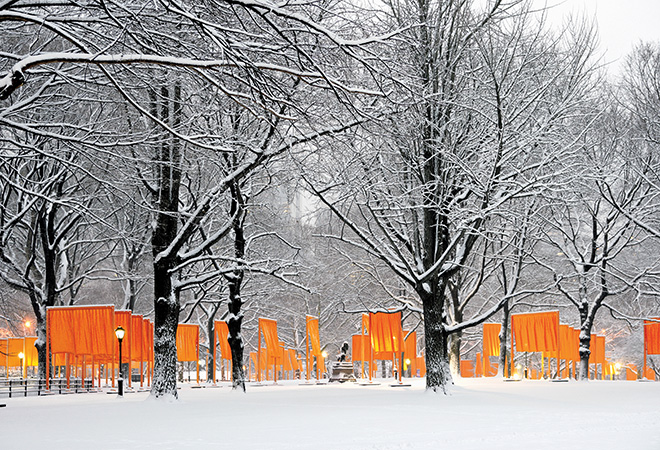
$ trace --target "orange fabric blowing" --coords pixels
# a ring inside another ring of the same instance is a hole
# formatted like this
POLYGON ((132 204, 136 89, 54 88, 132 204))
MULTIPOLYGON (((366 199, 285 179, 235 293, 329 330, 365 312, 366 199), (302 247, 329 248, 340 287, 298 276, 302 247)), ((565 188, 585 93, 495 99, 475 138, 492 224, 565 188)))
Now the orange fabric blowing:
POLYGON ((199 361, 199 329, 198 325, 192 324, 178 324, 176 336, 177 360, 180 361, 199 361))
POLYGON ((47 309, 47 322, 49 331, 50 347, 52 353, 67 353, 77 355, 92 355, 106 359, 110 359, 114 353, 116 338, 114 333, 115 317, 113 306, 78 306, 76 307, 51 307, 47 309))
POLYGON ((493 356, 500 356, 500 340, 499 336, 501 329, 501 324, 497 323, 483 323, 483 355, 484 359, 493 356))
POLYGON ((474 362, 470 360, 461 360, 460 363, 460 373, 461 377, 466 378, 470 378, 475 376, 474 367, 474 362))
POLYGON ((132 337, 130 341, 131 361, 145 361, 146 359, 143 355, 143 347, 142 343, 144 338, 143 321, 143 315, 131 315, 131 331, 132 337))
POLYGON ((516 350, 527 352, 557 351, 559 327, 559 311, 551 311, 549 312, 516 314, 511 316, 512 329, 515 340, 516 350))
MULTIPOLYGON (((649 321, 645 320, 644 323, 644 343, 646 347, 646 351, 648 355, 656 355, 660 354, 660 322, 649 321)), ((654 320, 660 320, 660 318, 654 318, 654 320)))
POLYGON ((276 357, 280 352, 278 335, 277 334, 277 321, 271 319, 259 318, 259 326, 263 334, 266 345, 268 351, 269 357, 276 357))
POLYGON ((228 340, 228 336, 229 332, 227 323, 224 321, 215 321, 214 324, 216 335, 216 339, 218 344, 220 348, 222 358, 228 360, 232 359, 231 351, 228 340))
POLYGON ((400 344, 403 339, 403 333, 401 325, 401 312, 393 313, 382 313, 370 313, 371 330, 370 328, 371 344, 375 353, 388 352, 399 352, 403 350, 400 344))
POLYGON ((319 328, 319 319, 311 316, 306 316, 307 325, 307 329, 309 334, 310 343, 312 348, 312 355, 316 356, 321 355, 320 339, 319 328))

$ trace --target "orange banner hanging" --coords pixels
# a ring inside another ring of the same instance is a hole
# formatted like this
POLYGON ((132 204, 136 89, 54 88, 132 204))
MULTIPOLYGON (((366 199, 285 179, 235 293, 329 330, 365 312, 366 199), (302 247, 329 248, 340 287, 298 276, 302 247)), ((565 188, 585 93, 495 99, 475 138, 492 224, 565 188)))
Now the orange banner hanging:
POLYGON ((37 338, 35 337, 25 337, 25 356, 26 366, 31 366, 35 367, 38 366, 38 353, 37 349, 35 345, 37 338))
POLYGON ((370 331, 371 343, 373 350, 376 354, 387 352, 400 352, 403 350, 401 342, 403 341, 403 333, 401 325, 401 313, 382 313, 370 313, 370 331))
POLYGON ((132 336, 130 340, 130 355, 131 361, 144 361, 145 359, 143 356, 143 340, 145 334, 143 328, 143 315, 131 315, 131 332, 132 336))
POLYGON ((195 324, 178 324, 176 338, 177 356, 177 360, 182 362, 186 361, 199 361, 199 326, 195 324))
POLYGON ((265 343, 268 350, 269 356, 276 355, 279 353, 279 341, 277 333, 277 321, 271 319, 259 318, 259 326, 264 338, 265 343))
POLYGON ((114 306, 77 306, 75 307, 48 307, 47 320, 49 331, 50 347, 51 353, 67 353, 77 355, 91 355, 110 358, 114 353, 114 346, 116 339, 114 332, 114 306))
POLYGON ((501 329, 501 323, 483 323, 483 347, 482 351, 484 360, 491 356, 500 356, 500 340, 499 336, 501 329))
POLYGON ((589 364, 605 364, 605 337, 592 334, 590 342, 590 349, 589 364))
POLYGON ((319 330, 319 319, 308 315, 306 318, 306 323, 307 333, 309 341, 309 345, 311 345, 312 355, 316 356, 321 355, 320 337, 319 330))
POLYGON ((474 361, 470 360, 461 360, 460 363, 460 373, 461 377, 466 378, 471 378, 475 376, 474 365, 474 361))
POLYGON ((228 336, 229 332, 227 323, 224 321, 215 321, 214 326, 216 334, 216 339, 220 349, 222 359, 231 360, 232 358, 231 351, 228 340, 228 336))
POLYGON ((22 367, 23 363, 23 359, 18 356, 20 355, 24 356, 25 340, 22 338, 8 338, 7 365, 9 367, 22 367))
MULTIPOLYGON (((646 355, 656 355, 660 354, 660 322, 644 320, 644 343, 646 350, 646 355)), ((654 318, 654 320, 660 321, 660 318, 654 318)))
POLYGON ((530 352, 557 351, 559 343, 559 311, 549 311, 551 312, 531 313, 515 314, 511 316, 512 329, 515 340, 515 347, 517 351, 530 352))

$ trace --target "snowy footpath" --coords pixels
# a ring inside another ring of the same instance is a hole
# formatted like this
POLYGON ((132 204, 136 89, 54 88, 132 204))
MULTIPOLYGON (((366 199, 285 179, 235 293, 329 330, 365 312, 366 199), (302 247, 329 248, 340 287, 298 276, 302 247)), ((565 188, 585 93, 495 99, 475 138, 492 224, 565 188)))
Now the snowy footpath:
POLYGON ((172 403, 149 400, 147 393, 129 393, 122 399, 104 393, 1 399, 7 406, 0 409, 0 450, 13 450, 33 448, 64 449, 195 449, 269 450, 458 449, 611 449, 660 450, 660 382, 592 381, 586 383, 537 381, 506 382, 494 379, 459 379, 449 396, 426 393, 422 380, 414 380, 411 387, 390 387, 390 380, 371 386, 340 384, 300 386, 289 381, 279 385, 249 386, 246 394, 232 392, 229 387, 194 389, 184 384, 180 390, 180 401, 172 403))

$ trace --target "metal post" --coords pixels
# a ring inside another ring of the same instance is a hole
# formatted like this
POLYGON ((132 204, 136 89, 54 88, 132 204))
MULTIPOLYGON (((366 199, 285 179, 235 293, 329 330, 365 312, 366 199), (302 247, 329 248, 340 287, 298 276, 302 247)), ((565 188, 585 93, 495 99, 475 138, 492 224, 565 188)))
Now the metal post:
POLYGON ((123 396, 124 391, 123 387, 123 381, 124 383, 123 377, 122 356, 122 339, 118 339, 119 349, 119 366, 118 387, 118 394, 119 396, 123 396))

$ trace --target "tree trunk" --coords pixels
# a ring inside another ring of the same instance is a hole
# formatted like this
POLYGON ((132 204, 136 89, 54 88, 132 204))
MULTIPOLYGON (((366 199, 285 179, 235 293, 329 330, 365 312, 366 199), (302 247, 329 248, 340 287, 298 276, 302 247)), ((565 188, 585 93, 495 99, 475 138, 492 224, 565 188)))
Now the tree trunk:
MULTIPOLYGON (((244 275, 244 268, 239 265, 227 276, 229 293, 229 316, 227 321, 228 329, 228 341, 232 354, 232 389, 246 391, 243 366, 243 356, 244 345, 241 330, 243 315, 241 311, 242 302, 241 293, 241 288, 244 275)), ((241 261, 245 255, 244 218, 245 212, 243 208, 244 202, 238 182, 233 182, 230 187, 232 198, 230 212, 233 217, 234 245, 234 253, 237 261, 241 261)))
POLYGON ((229 282, 229 302, 228 306, 230 314, 227 321, 228 329, 228 342, 230 346, 232 355, 232 379, 233 377, 232 388, 235 390, 241 390, 245 393, 245 379, 243 367, 243 356, 244 345, 241 333, 241 328, 243 315, 240 311, 242 303, 240 295, 240 283, 229 282))
MULTIPOLYGON (((176 383, 176 365, 177 361, 176 338, 180 308, 178 294, 173 287, 171 270, 178 265, 176 251, 168 251, 169 246, 177 238, 178 226, 179 191, 181 180, 181 155, 179 142, 174 140, 170 143, 166 142, 158 149, 155 161, 158 173, 158 187, 155 200, 156 210, 155 226, 152 237, 152 252, 154 259, 154 296, 155 310, 154 333, 154 374, 151 395, 157 398, 162 397, 178 398, 176 383)), ((165 121, 171 121, 175 127, 179 123, 181 112, 180 95, 180 85, 174 85, 173 115, 171 119, 167 99, 161 105, 161 118, 165 121)), ((169 98, 168 88, 161 87, 161 99, 169 98)))
POLYGON ((579 374, 579 379, 582 381, 587 381, 589 378, 589 359, 590 355, 591 327, 586 327, 583 325, 580 332, 580 338, 579 336, 580 344, 579 353, 580 357, 579 374))
POLYGON ((448 337, 443 324, 443 308, 444 302, 441 296, 427 293, 420 295, 423 301, 424 322, 427 372, 426 377, 426 389, 436 392, 440 391, 446 394, 448 385, 453 383, 450 369, 447 349, 448 337))
POLYGON ((510 357, 511 354, 509 346, 509 338, 508 334, 509 328, 509 318, 510 314, 509 303, 507 300, 503 307, 503 318, 501 324, 501 330, 499 335, 500 343, 500 355, 499 357, 500 373, 502 377, 507 377, 507 373, 510 377, 513 373, 514 364, 510 357))
MULTIPOLYGON (((207 374, 207 382, 213 383, 215 381, 215 377, 216 365, 214 356, 215 352, 214 351, 216 347, 215 335, 215 331, 214 320, 215 314, 211 314, 209 318, 207 325, 207 332, 209 339, 208 351, 207 374)), ((213 311, 217 311, 215 307, 213 311)))
POLYGON ((593 322, 592 315, 589 314, 588 303, 585 299, 584 295, 581 295, 583 300, 579 309, 581 323, 579 340, 580 342, 579 353, 580 357, 579 378, 582 381, 587 381, 589 378, 589 364, 591 335, 591 330, 593 322))
POLYGON ((449 360, 450 368, 452 376, 460 376, 460 352, 462 332, 455 332, 450 337, 450 347, 449 360))
POLYGON ((154 341, 154 376, 151 391, 151 395, 157 398, 164 397, 178 398, 176 378, 176 367, 177 361, 176 338, 179 316, 179 303, 173 291, 169 272, 165 264, 154 264, 155 308, 154 341))

